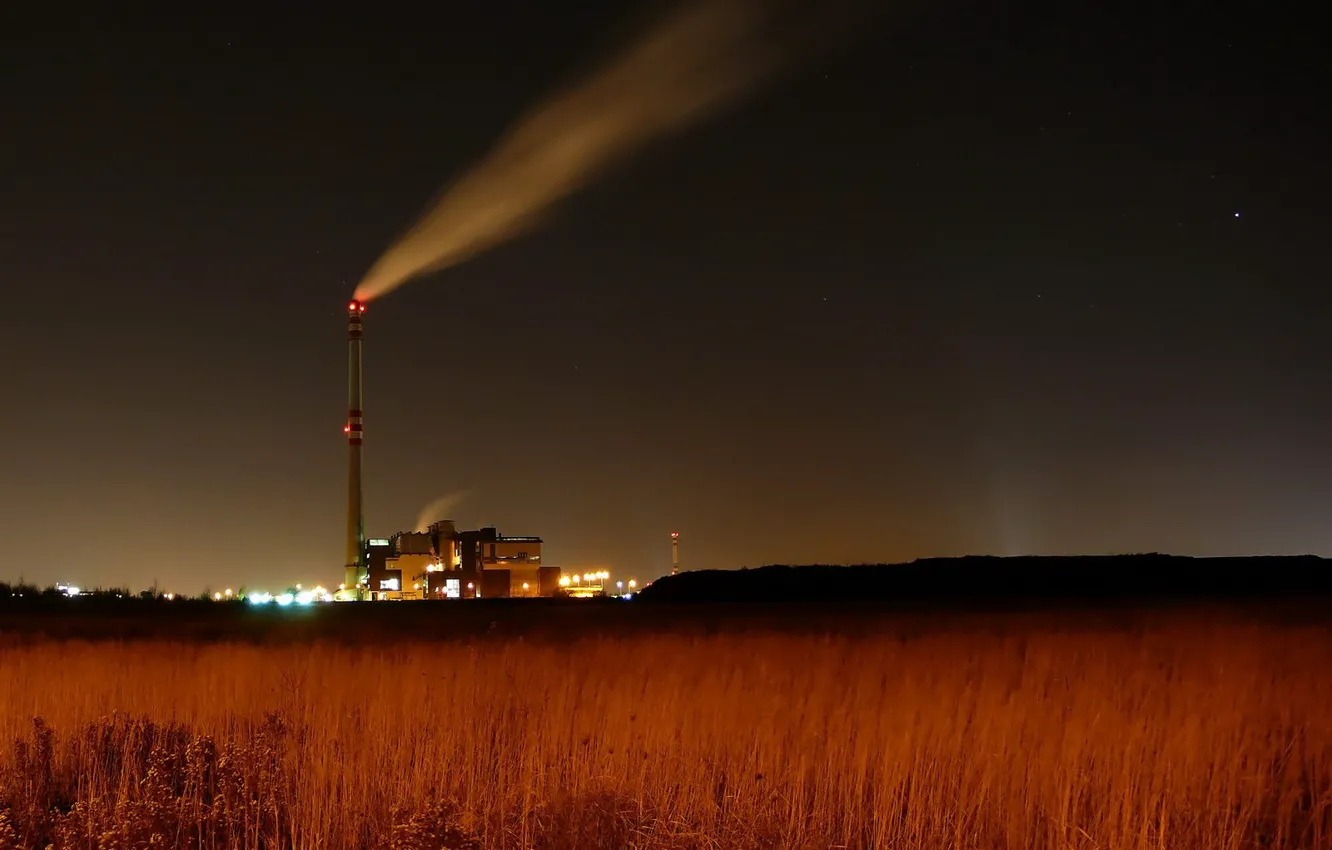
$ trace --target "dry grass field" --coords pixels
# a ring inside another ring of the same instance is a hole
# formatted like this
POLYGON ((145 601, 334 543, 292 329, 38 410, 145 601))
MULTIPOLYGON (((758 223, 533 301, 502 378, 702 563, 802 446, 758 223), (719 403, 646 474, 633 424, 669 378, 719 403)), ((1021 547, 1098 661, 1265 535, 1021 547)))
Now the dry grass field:
POLYGON ((1163 618, 1156 625, 1100 629, 987 629, 819 636, 774 631, 586 637, 553 645, 530 638, 373 644, 134 641, 9 641, 0 654, 0 847, 641 848, 1332 848, 1332 641, 1326 628, 1163 618))

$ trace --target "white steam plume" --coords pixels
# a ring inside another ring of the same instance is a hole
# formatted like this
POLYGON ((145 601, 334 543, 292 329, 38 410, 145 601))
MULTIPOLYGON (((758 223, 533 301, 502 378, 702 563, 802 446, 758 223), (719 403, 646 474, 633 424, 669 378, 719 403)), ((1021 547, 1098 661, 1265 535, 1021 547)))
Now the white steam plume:
POLYGON ((461 491, 444 495, 430 502, 421 510, 416 522, 416 532, 425 532, 429 530, 429 525, 442 519, 456 519, 454 511, 467 495, 466 491, 461 491))
POLYGON ((602 171, 654 139, 683 128, 744 93, 802 52, 832 6, 847 5, 848 0, 692 0, 579 84, 549 98, 515 124, 482 161, 443 193, 437 203, 375 263, 355 290, 355 298, 364 302, 384 294, 421 274, 451 266, 508 239, 534 225, 545 211, 602 171))

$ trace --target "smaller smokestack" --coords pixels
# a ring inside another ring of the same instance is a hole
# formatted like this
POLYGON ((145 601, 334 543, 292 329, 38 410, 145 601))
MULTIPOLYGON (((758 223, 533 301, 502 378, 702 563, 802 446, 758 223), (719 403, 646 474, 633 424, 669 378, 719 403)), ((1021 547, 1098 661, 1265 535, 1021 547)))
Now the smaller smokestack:
POLYGON ((679 557, 678 544, 679 532, 671 532, 672 548, 672 570, 671 575, 678 575, 679 571, 679 557))

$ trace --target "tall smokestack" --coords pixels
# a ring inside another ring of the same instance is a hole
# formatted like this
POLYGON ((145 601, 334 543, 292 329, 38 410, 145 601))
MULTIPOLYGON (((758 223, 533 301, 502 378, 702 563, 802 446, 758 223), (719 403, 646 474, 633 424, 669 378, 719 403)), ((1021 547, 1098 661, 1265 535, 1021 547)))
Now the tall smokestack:
POLYGON ((365 305, 357 300, 348 304, 348 419, 344 430, 348 438, 349 454, 348 500, 347 508, 345 588, 353 596, 359 595, 360 580, 365 576, 364 526, 362 496, 362 461, 363 425, 362 396, 362 322, 365 305))
POLYGON ((678 544, 679 532, 671 532, 672 548, 672 570, 671 575, 678 575, 679 571, 679 555, 678 544))

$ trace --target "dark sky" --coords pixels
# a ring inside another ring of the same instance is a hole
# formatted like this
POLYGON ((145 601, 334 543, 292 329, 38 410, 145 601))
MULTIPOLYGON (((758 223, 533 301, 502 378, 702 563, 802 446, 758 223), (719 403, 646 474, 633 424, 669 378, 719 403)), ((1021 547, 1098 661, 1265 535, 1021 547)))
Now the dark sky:
MULTIPOLYGON (((430 499, 465 490, 455 519, 547 539, 547 562, 650 579, 670 569, 669 531, 678 528, 687 569, 785 562, 860 562, 970 553, 1332 553, 1328 130, 1316 28, 1257 4, 1232 15, 1209 4, 987 3, 959 0, 888 11, 858 44, 787 76, 737 108, 649 151, 562 206, 541 229, 377 301, 366 315, 367 523, 372 537, 409 527, 430 499)), ((0 458, 0 578, 197 589, 339 580, 345 480, 345 301, 361 274, 437 193, 534 101, 593 64, 628 31, 623 3, 564 3, 458 3, 433 21, 364 9, 254 19, 81 17, 0 23, 0 275, 5 287, 7 405, 0 458)))

